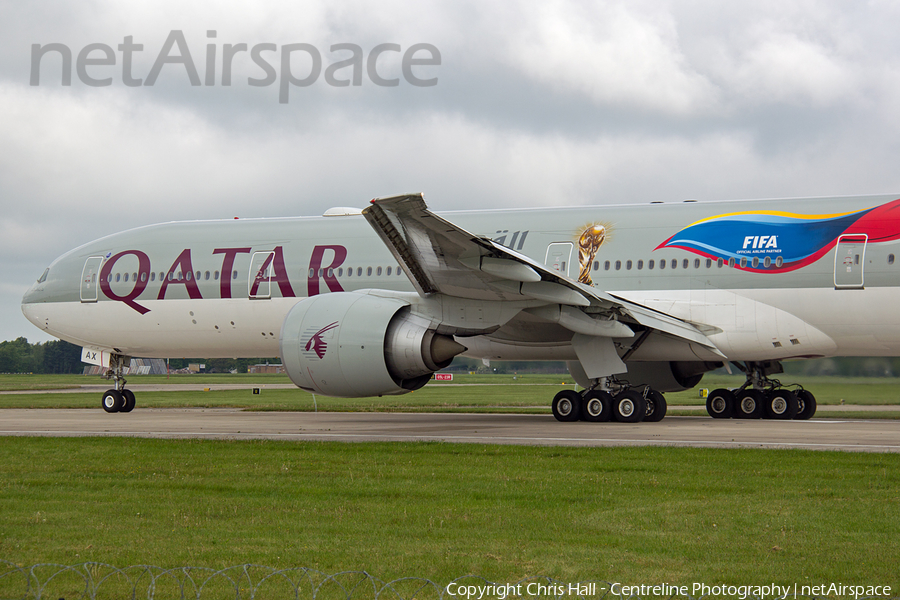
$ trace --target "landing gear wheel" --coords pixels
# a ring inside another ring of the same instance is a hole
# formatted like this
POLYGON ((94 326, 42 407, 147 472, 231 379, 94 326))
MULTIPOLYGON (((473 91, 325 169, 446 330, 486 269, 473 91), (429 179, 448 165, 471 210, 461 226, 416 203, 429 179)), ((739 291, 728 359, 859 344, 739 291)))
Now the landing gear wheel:
POLYGON ((125 413, 130 412, 135 408, 136 403, 136 399, 134 394, 131 390, 125 389, 121 393, 124 399, 124 404, 120 411, 125 413))
POLYGON ((765 403, 765 394, 761 391, 754 389, 748 389, 739 393, 736 397, 734 413, 734 418, 753 419, 757 419, 762 417, 765 403))
POLYGON ((643 422, 659 422, 665 417, 667 410, 667 403, 664 396, 661 392, 651 389, 648 393, 645 399, 646 405, 646 410, 643 422))
POLYGON ((582 397, 581 416, 582 420, 592 422, 606 422, 610 420, 612 411, 613 398, 608 392, 600 390, 590 390, 582 397))
POLYGON ((110 389, 105 392, 102 397, 102 407, 106 412, 111 413, 119 412, 124 407, 124 398, 118 390, 114 389, 110 389))
POLYGON ((799 408, 798 412, 794 419, 799 420, 808 420, 815 414, 817 406, 816 400, 813 394, 807 390, 800 390, 796 395, 798 400, 799 408))
POLYGON ((561 390, 554 398, 552 404, 552 411, 554 416, 558 421, 565 422, 578 421, 581 415, 581 395, 577 392, 573 390, 561 390))
POLYGON ((714 418, 729 418, 733 417, 736 401, 734 393, 727 389, 716 389, 708 395, 706 406, 707 411, 710 416, 714 418))
POLYGON ((765 412, 766 418, 777 419, 793 419, 799 411, 799 404, 796 396, 792 391, 785 389, 777 389, 771 391, 766 394, 765 412))
POLYGON ((614 399, 613 406, 613 415, 616 421, 631 423, 636 423, 642 421, 646 413, 646 403, 641 393, 633 390, 626 390, 617 394, 614 399))

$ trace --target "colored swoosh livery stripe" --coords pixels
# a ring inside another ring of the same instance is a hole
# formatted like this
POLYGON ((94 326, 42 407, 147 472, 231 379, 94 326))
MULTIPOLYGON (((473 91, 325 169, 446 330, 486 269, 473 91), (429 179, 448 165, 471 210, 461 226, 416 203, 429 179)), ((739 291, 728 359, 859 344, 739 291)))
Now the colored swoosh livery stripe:
POLYGON ((889 203, 856 212, 822 215, 806 215, 776 211, 755 211, 717 215, 691 224, 657 246, 656 250, 664 248, 680 248, 711 259, 736 259, 738 269, 757 272, 784 272, 796 270, 814 262, 832 249, 842 235, 866 235, 869 243, 874 243, 900 239, 900 199, 889 203), (740 267, 740 258, 750 259, 746 267, 740 267), (750 266, 753 258, 759 258, 759 267, 750 266), (766 256, 771 259, 771 267, 763 267, 766 256), (780 258, 779 267, 775 262, 780 258))

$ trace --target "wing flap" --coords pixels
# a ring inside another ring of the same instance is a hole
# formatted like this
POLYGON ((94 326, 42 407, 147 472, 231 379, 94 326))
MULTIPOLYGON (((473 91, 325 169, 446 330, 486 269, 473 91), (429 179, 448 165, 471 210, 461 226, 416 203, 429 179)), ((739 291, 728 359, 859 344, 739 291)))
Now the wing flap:
POLYGON ((609 319, 620 319, 704 346, 721 355, 715 345, 692 324, 667 314, 615 296, 576 281, 488 238, 473 234, 429 211, 421 193, 374 199, 362 212, 402 267, 420 295, 439 293, 462 298, 485 300, 520 300, 529 299, 545 303, 582 308, 609 319))

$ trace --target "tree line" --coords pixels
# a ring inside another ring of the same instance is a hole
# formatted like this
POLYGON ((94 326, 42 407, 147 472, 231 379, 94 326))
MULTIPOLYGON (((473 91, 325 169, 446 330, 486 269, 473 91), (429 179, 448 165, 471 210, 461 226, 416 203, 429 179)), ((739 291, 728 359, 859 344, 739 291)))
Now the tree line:
POLYGON ((60 340, 31 344, 24 337, 20 337, 15 340, 0 342, 0 373, 39 373, 43 374, 82 373, 84 365, 81 361, 81 348, 67 342, 60 340))

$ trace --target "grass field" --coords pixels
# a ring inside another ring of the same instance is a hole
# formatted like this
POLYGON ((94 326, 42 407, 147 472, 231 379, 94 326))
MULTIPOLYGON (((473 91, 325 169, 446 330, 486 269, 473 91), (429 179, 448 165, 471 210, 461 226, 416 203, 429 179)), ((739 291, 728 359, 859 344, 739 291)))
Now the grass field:
MULTIPOLYGON (((900 551, 900 456, 890 454, 666 448, 551 448, 424 443, 361 444, 98 439, 0 438, 0 557, 19 564, 103 562, 119 566, 139 564, 220 568, 244 562, 280 568, 303 566, 330 573, 363 569, 384 580, 421 576, 441 583, 470 573, 503 583, 541 574, 563 581, 593 580, 685 584, 697 581, 741 584, 849 581, 900 587, 897 561, 900 551)), ((14 596, 5 583, 0 579, 0 597, 14 596)))
MULTIPOLYGON (((516 582, 526 577, 548 576, 560 581, 604 580, 637 583, 817 584, 838 581, 900 587, 900 455, 766 450, 659 448, 553 448, 426 443, 354 444, 83 438, 0 438, 0 558, 17 564, 102 562, 114 565, 194 566, 217 569, 245 562, 279 568, 306 567, 329 573, 363 570, 385 581, 418 576, 443 584, 470 573, 497 582, 516 582)), ((567 376, 457 376, 451 385, 436 382, 405 396, 359 399, 316 398, 319 410, 548 412, 550 399, 562 385, 573 385, 567 376)), ((139 406, 233 406, 261 410, 313 410, 313 396, 298 389, 271 389, 272 385, 290 383, 283 375, 130 377, 131 384, 240 384, 245 390, 139 392, 139 406)), ((822 404, 898 404, 896 379, 803 379, 822 404)), ((98 407, 97 394, 69 392, 0 395, 0 406, 98 407)), ((102 383, 97 377, 0 376, 0 390, 42 390, 102 383)), ((79 577, 59 576, 44 597, 77 597, 79 577)), ((695 391, 666 394, 672 413, 705 403, 695 391)), ((0 598, 22 597, 21 579, 0 577, 0 598)), ((739 378, 708 377, 702 387, 738 386, 739 378)), ((128 589, 108 583, 109 597, 128 596, 128 589)))
MULTIPOLYGON (((162 390, 138 392, 139 407, 238 407, 256 410, 322 411, 489 412, 548 413, 553 395, 564 386, 575 387, 570 377, 557 375, 492 375, 456 375, 452 383, 434 382, 411 394, 355 399, 316 397, 297 388, 275 389, 268 387, 277 384, 292 385, 286 376, 260 375, 195 375, 191 376, 137 376, 129 378, 130 384, 148 384, 161 386, 162 390), (239 384, 244 389, 201 391, 165 391, 164 386, 185 383, 198 385, 239 384), (251 394, 252 387, 260 387, 260 395, 251 394)), ((97 408, 100 394, 88 394, 72 391, 75 386, 104 384, 100 377, 0 375, 0 391, 29 391, 22 394, 9 393, 0 395, 0 408, 97 408), (68 393, 33 393, 49 389, 69 389, 68 393)), ((820 377, 803 379, 804 386, 815 392, 819 405, 900 405, 900 381, 892 378, 867 378, 849 379, 820 377)), ((705 400, 699 397, 698 389, 665 394, 672 414, 698 414, 679 411, 678 407, 705 406, 705 400)), ((900 412, 851 412, 829 413, 821 411, 819 417, 837 416, 841 418, 900 418, 900 412)), ((718 387, 736 387, 744 380, 740 377, 712 375, 705 378, 700 386, 711 390, 718 387)))

